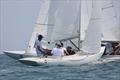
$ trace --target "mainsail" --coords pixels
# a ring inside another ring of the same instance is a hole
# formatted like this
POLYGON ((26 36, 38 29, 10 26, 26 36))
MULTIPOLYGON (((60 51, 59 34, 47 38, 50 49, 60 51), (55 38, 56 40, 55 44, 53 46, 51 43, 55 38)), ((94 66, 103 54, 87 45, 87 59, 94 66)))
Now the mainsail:
POLYGON ((79 1, 69 0, 60 0, 62 1, 57 1, 55 2, 59 5, 55 6, 57 7, 57 12, 56 10, 55 15, 54 19, 55 17, 55 22, 54 27, 51 38, 52 43, 53 42, 59 40, 60 40, 72 37, 78 35, 77 31, 75 31, 75 27, 78 27, 76 26, 75 25, 75 20, 76 22, 78 15, 80 2, 79 4, 80 1, 78 0, 79 1), (77 32, 73 34, 72 34, 74 30, 74 32, 77 32))
MULTIPOLYGON (((90 0, 67 0, 55 1, 51 0, 51 7, 49 7, 53 10, 48 11, 53 13, 51 14, 52 13, 48 13, 52 15, 50 18, 55 21, 51 22, 54 24, 54 28, 53 26, 49 26, 48 29, 48 35, 49 39, 48 40, 52 42, 59 41, 65 41, 73 39, 72 40, 75 45, 78 45, 79 32, 78 31, 79 27, 81 28, 80 31, 80 40, 84 40, 85 34, 86 28, 87 30, 88 24, 91 16, 92 4, 91 6, 92 1, 90 0), (81 20, 81 25, 80 23, 81 20)), ((69 43, 71 42, 68 41, 67 43, 70 45, 69 43)), ((72 45, 71 45, 71 46, 75 47, 72 45)))

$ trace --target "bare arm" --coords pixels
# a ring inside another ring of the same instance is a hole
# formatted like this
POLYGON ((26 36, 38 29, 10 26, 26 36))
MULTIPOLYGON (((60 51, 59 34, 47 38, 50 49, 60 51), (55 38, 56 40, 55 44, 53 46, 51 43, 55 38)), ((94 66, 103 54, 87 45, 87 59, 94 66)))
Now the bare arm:
POLYGON ((64 52, 66 55, 70 55, 69 54, 65 49, 64 52))

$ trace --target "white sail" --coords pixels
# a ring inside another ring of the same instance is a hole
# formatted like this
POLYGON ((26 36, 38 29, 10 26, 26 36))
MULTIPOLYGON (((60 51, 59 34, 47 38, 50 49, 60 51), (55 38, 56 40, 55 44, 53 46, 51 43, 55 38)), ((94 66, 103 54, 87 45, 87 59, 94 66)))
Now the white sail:
POLYGON ((30 54, 34 53, 35 49, 34 51, 34 44, 38 34, 42 34, 45 38, 47 34, 47 25, 48 17, 49 3, 51 1, 47 0, 43 0, 45 1, 42 1, 42 3, 40 11, 37 22, 36 21, 36 26, 33 31, 31 38, 29 42, 28 49, 27 47, 26 53, 30 54))
POLYGON ((117 22, 119 25, 120 28, 120 0, 113 0, 113 4, 115 13, 117 18, 117 22))
POLYGON ((83 51, 89 53, 98 53, 100 51, 101 43, 101 37, 103 41, 120 41, 120 27, 118 26, 117 19, 115 15, 115 12, 113 8, 114 8, 112 1, 113 0, 103 0, 100 2, 99 0, 97 1, 93 0, 92 18, 91 19, 86 33, 85 40, 83 43, 82 48, 83 51), (100 3, 102 3, 102 4, 100 7, 100 3), (94 7, 95 6, 97 7, 94 7))
POLYGON ((68 38, 74 36, 76 36, 76 34, 72 34, 73 32, 73 31, 77 33, 78 32, 74 30, 76 26, 75 27, 75 22, 77 19, 79 10, 80 0, 75 1, 73 0, 62 0, 60 1, 56 1, 57 5, 57 11, 55 13, 55 25, 52 33, 51 40, 54 41, 68 38))
MULTIPOLYGON (((50 2, 50 6, 49 15, 52 15, 48 17, 51 18, 48 21, 49 24, 54 24, 54 26, 49 26, 48 28, 48 32, 47 30, 48 34, 47 33, 48 37, 48 41, 53 41, 53 42, 57 40, 67 39, 72 38, 73 43, 76 45, 78 45, 78 36, 79 22, 79 18, 81 18, 80 21, 81 19, 80 29, 81 27, 80 32, 80 40, 84 40, 85 34, 85 32, 88 26, 89 21, 91 16, 92 4, 92 0, 76 0, 78 1, 70 0, 54 1, 53 0, 50 2), (76 39, 73 39, 74 38, 76 39)), ((76 47, 71 44, 71 42, 67 41, 67 45, 74 47, 76 47)))
POLYGON ((88 27, 89 22, 91 17, 92 11, 92 0, 81 0, 81 13, 78 14, 81 15, 81 22, 80 27, 81 25, 80 29, 81 27, 80 31, 80 35, 81 33, 80 38, 82 40, 84 40, 86 31, 88 27))
POLYGON ((103 32, 102 36, 103 36, 102 40, 107 41, 120 41, 120 27, 118 26, 120 26, 118 22, 117 21, 117 15, 115 13, 115 9, 114 11, 115 6, 113 5, 113 1, 111 0, 102 0, 103 4, 102 6, 103 18, 103 22, 102 23, 103 25, 102 34, 103 32))
POLYGON ((49 24, 51 25, 48 25, 47 30, 47 41, 50 42, 51 42, 51 38, 53 30, 55 25, 54 26, 55 22, 55 14, 58 8, 57 5, 58 7, 58 2, 60 1, 50 0, 50 4, 48 18, 48 24, 49 24))
POLYGON ((85 39, 82 45, 82 49, 80 49, 84 52, 89 53, 99 53, 101 48, 101 37, 102 39, 101 34, 102 34, 101 29, 102 25, 101 24, 102 18, 101 17, 102 13, 101 8, 101 2, 100 1, 96 1, 94 0, 93 3, 92 14, 88 27, 86 32, 85 39))

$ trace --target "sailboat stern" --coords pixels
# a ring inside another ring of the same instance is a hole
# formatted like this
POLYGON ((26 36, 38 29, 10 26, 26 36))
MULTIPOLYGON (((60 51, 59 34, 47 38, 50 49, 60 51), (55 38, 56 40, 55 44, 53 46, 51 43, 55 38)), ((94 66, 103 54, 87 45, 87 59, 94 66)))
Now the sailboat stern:
POLYGON ((99 61, 97 60, 101 59, 102 55, 103 55, 105 50, 105 46, 103 46, 102 48, 101 46, 100 52, 95 54, 88 57, 88 59, 85 59, 90 62, 99 61))

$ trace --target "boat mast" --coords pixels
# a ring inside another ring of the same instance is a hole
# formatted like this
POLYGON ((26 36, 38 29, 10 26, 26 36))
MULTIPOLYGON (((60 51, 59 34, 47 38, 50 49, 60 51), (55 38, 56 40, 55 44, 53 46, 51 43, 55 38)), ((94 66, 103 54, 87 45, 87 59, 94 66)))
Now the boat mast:
POLYGON ((81 43, 80 39, 81 41, 80 37, 81 39, 81 33, 80 35, 81 29, 81 0, 80 1, 80 7, 78 17, 79 17, 78 22, 79 20, 78 24, 79 28, 78 29, 78 48, 80 52, 81 45, 80 41, 81 43))

